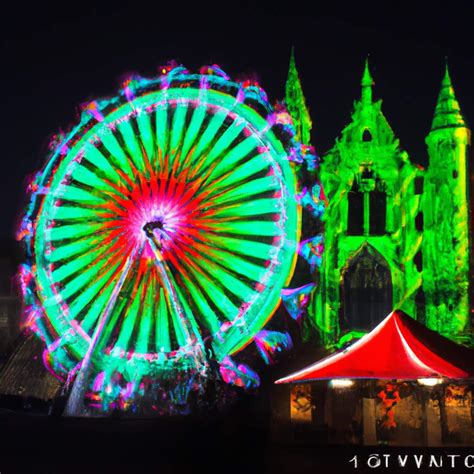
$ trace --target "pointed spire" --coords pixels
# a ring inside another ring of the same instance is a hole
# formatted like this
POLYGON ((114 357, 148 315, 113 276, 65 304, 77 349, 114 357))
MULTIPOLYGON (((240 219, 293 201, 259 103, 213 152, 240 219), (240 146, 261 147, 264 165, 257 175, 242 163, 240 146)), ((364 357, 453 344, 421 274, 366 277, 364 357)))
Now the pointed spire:
POLYGON ((446 58, 445 73, 441 84, 441 88, 436 107, 431 130, 435 130, 443 128, 462 127, 466 127, 466 124, 462 115, 459 104, 456 98, 449 73, 448 64, 446 58))
POLYGON ((289 67, 288 78, 286 84, 286 88, 285 101, 289 112, 293 120, 297 137, 303 144, 310 145, 310 131, 312 127, 312 123, 306 103, 297 69, 296 68, 294 51, 294 47, 292 47, 289 67))
POLYGON ((292 71, 296 71, 295 56, 294 50, 294 46, 292 46, 291 49, 290 61, 289 70, 292 71))
POLYGON ((450 86, 452 87, 451 79, 449 73, 448 61, 448 57, 446 55, 445 60, 445 73, 442 82, 442 86, 450 86))
POLYGON ((372 104, 372 89, 374 82, 369 69, 369 56, 367 56, 365 63, 364 71, 361 83, 362 89, 362 94, 361 96, 363 104, 372 104))

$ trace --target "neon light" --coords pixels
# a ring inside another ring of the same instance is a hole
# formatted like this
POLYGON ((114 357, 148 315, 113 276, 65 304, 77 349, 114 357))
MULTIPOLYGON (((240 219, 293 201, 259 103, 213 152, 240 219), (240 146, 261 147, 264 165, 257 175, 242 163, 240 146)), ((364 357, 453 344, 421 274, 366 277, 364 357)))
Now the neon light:
POLYGON ((332 379, 330 382, 330 386, 335 389, 348 388, 354 385, 354 381, 349 379, 332 379))
POLYGON ((226 356, 220 366, 220 372, 224 381, 229 384, 248 389, 252 389, 257 388, 260 384, 260 379, 257 373, 253 371, 245 364, 236 364, 230 357, 226 356))
POLYGON ((261 330, 255 337, 255 343, 262 357, 266 364, 272 364, 276 362, 279 355, 293 348, 293 342, 289 333, 283 333, 275 331, 261 330))
POLYGON ((220 362, 249 343, 277 309, 282 288, 291 277, 299 238, 300 208, 295 198, 298 190, 290 155, 301 149, 280 105, 276 116, 264 92, 254 80, 236 84, 217 66, 207 66, 198 74, 189 73, 184 67, 169 63, 160 69, 161 76, 152 80, 134 77, 126 81, 119 96, 85 105, 80 124, 67 135, 56 139, 49 161, 30 187, 31 202, 18 235, 27 245, 28 262, 21 272, 25 298, 31 307, 29 321, 52 349, 52 364, 67 375, 78 370, 76 380, 80 381, 71 410, 76 413, 86 392, 105 409, 125 403, 134 394, 141 394, 143 378, 157 379, 174 370, 186 374, 190 388, 208 368, 202 352, 201 330, 211 333, 216 359, 220 362), (100 373, 104 379, 94 385, 93 378, 100 373))
MULTIPOLYGON (((385 299, 392 308, 399 308, 446 337, 470 344, 468 287, 469 255, 467 150, 470 143, 470 132, 462 115, 447 68, 441 87, 430 132, 426 139, 430 164, 426 170, 410 161, 408 154, 400 148, 399 143, 383 113, 381 101, 373 98, 374 82, 366 61, 361 84, 361 98, 355 102, 350 124, 343 129, 333 148, 325 154, 320 167, 320 178, 329 203, 324 215, 324 257, 321 261, 319 285, 309 311, 313 323, 317 328, 325 346, 330 347, 349 330, 371 330, 356 321, 351 327, 351 312, 349 307, 351 288, 346 286, 345 277, 362 252, 368 252, 370 257, 363 257, 366 264, 373 262, 384 269, 385 279, 379 279, 385 299)), ((309 192, 310 182, 299 197, 303 206, 317 212, 319 197, 309 192)), ((300 94, 300 108, 289 108, 295 121, 304 116, 305 108, 300 94)), ((290 69, 292 77, 297 77, 293 57, 290 69)), ((374 316, 382 318, 389 309, 385 309, 374 316)))
POLYGON ((311 283, 298 288, 292 289, 286 289, 282 290, 282 302, 289 314, 295 321, 300 322, 303 316, 306 312, 307 307, 309 303, 311 293, 312 293, 316 286, 316 285, 311 283))
POLYGON ((421 385, 431 387, 435 386, 444 382, 442 378, 420 378, 416 381, 421 385))

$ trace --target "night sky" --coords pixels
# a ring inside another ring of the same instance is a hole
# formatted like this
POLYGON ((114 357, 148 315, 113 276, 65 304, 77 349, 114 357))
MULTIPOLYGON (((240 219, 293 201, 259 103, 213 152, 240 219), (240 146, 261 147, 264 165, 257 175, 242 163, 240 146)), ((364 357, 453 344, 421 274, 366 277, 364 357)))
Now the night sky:
POLYGON ((349 120, 354 100, 360 96, 360 81, 365 57, 369 53, 375 85, 375 97, 384 99, 383 109, 402 146, 416 163, 426 164, 424 138, 429 130, 447 56, 456 93, 468 123, 474 123, 474 60, 472 34, 472 2, 444 2, 442 8, 433 1, 425 8, 414 0, 411 7, 400 7, 400 2, 351 2, 357 5, 348 9, 339 3, 338 8, 320 7, 314 12, 292 0, 285 11, 275 11, 276 6, 258 7, 237 2, 196 2, 190 9, 185 3, 168 1, 175 6, 162 7, 165 2, 155 1, 150 7, 143 2, 130 2, 126 5, 104 3, 93 7, 84 2, 64 2, 58 6, 43 2, 34 8, 18 1, 3 8, 1 29, 2 87, 1 139, 2 166, 0 238, 4 252, 14 235, 16 222, 26 203, 25 194, 26 178, 43 164, 51 136, 61 129, 65 130, 77 121, 79 104, 93 99, 115 95, 124 76, 133 72, 145 76, 155 76, 159 65, 173 58, 193 71, 204 64, 217 63, 234 78, 257 76, 272 102, 283 97, 291 46, 295 47, 297 65, 313 121, 313 142, 319 155, 326 152, 349 120))

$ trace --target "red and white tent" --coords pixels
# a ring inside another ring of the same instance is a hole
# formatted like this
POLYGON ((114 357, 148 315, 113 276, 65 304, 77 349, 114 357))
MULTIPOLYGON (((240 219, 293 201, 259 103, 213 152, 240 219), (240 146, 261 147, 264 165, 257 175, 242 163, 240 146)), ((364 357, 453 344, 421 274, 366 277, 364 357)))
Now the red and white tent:
POLYGON ((474 351, 453 342, 417 322, 402 311, 396 309, 386 317, 375 329, 347 348, 329 356, 299 371, 278 380, 274 383, 293 383, 323 379, 352 378, 383 379, 413 379, 437 377, 444 377, 452 379, 462 379, 474 377, 474 351))

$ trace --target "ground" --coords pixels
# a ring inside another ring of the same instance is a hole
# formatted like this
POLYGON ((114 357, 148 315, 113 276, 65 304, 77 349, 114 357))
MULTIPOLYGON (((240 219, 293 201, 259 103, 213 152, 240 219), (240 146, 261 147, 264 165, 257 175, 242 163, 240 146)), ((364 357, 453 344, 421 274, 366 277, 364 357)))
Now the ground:
POLYGON ((0 432, 5 435, 0 450, 0 470, 1 474, 20 473, 32 474, 113 473, 206 473, 254 473, 291 474, 324 472, 329 469, 336 472, 418 472, 473 472, 463 467, 464 456, 471 454, 468 449, 450 448, 436 449, 372 447, 364 448, 349 446, 329 446, 310 444, 294 446, 270 443, 267 420, 263 417, 249 417, 245 406, 241 405, 224 416, 198 420, 189 418, 144 420, 128 419, 69 419, 27 415, 4 411, 0 413, 0 432), (458 469, 414 468, 413 454, 425 456, 426 462, 430 454, 443 455, 446 467, 449 461, 446 454, 461 454, 458 469), (390 454, 390 465, 388 469, 381 466, 377 469, 367 467, 366 463, 369 456, 375 453, 380 455, 390 454), (411 468, 404 469, 396 465, 397 454, 410 455, 411 468), (359 464, 356 470, 350 460, 358 454, 359 464))

